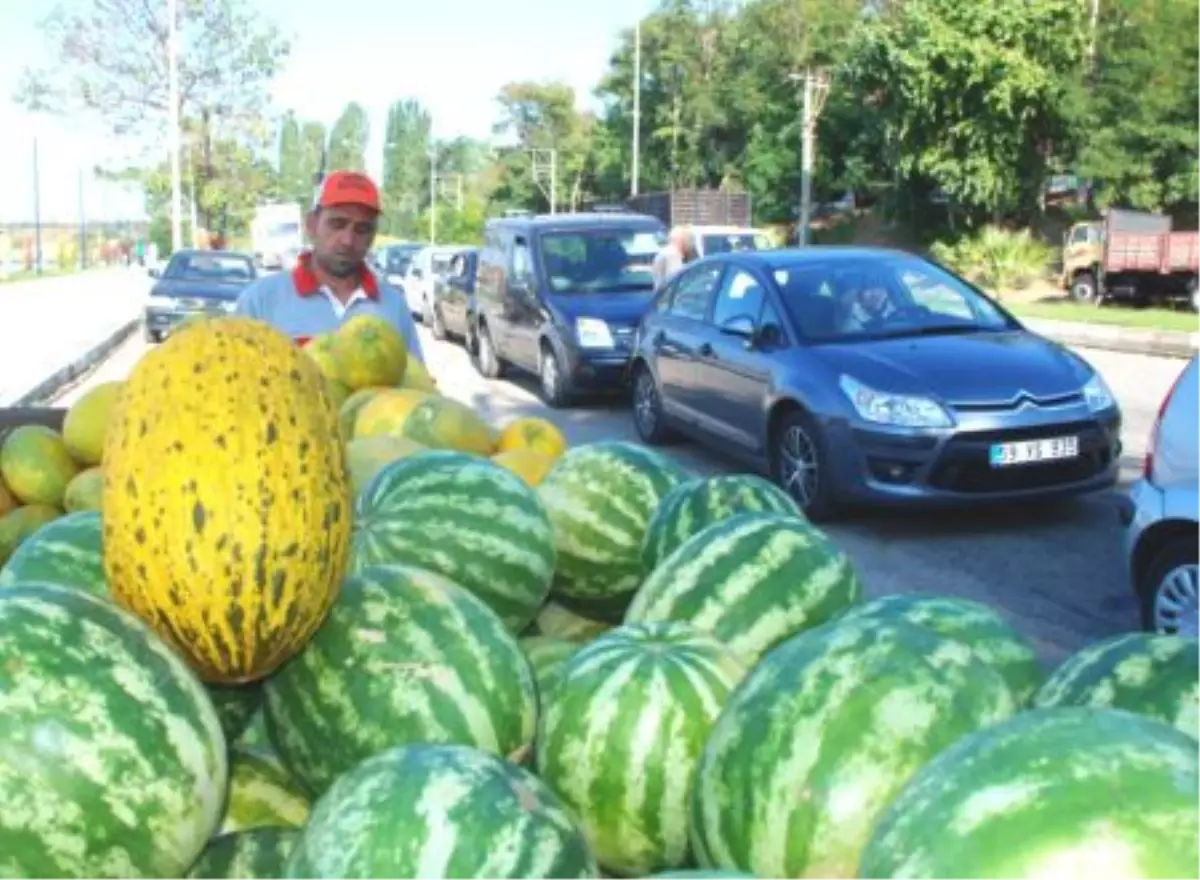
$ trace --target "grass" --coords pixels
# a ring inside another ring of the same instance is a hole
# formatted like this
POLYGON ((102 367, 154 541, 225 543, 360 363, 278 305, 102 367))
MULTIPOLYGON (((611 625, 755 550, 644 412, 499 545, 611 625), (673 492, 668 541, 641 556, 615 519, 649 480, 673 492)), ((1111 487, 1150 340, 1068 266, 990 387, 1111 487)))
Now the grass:
POLYGON ((1098 306, 1063 301, 1059 302, 1042 300, 1031 302, 1005 302, 1005 306, 1019 317, 1119 326, 1142 329, 1190 332, 1198 331, 1198 317, 1195 313, 1158 308, 1134 308, 1124 305, 1098 306))

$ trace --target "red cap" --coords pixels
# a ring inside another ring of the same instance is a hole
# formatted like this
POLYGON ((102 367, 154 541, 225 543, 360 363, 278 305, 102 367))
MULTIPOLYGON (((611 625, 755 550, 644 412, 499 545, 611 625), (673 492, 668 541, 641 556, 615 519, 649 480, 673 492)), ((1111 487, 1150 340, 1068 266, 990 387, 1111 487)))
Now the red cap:
POLYGON ((380 199, 378 189, 372 180, 363 173, 351 171, 335 171, 327 176, 322 183, 316 202, 316 206, 323 207, 352 204, 365 207, 377 213, 381 211, 380 199))

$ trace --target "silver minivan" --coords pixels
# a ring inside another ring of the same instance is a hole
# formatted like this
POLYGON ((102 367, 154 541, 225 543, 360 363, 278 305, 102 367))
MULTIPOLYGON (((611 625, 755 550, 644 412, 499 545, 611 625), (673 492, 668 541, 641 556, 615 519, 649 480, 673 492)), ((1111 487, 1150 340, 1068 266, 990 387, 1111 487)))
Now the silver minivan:
POLYGON ((1163 401, 1151 433, 1143 466, 1143 475, 1131 487, 1119 510, 1125 530, 1125 549, 1132 585, 1142 610, 1143 627, 1151 631, 1197 637, 1200 633, 1200 590, 1197 559, 1200 552, 1200 446, 1198 357, 1192 356, 1163 401))

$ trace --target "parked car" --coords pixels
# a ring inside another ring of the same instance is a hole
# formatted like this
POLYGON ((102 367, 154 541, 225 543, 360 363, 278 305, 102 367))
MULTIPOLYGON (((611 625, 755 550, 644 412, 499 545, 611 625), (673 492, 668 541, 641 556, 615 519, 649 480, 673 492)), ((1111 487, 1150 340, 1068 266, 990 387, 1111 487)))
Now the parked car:
POLYGON ((241 290, 257 277, 256 261, 252 254, 232 251, 193 250, 175 251, 164 269, 150 268, 147 273, 155 280, 143 316, 143 333, 147 342, 160 342, 179 322, 192 315, 232 312, 241 290))
POLYGON ((1142 475, 1121 500, 1120 517, 1125 529, 1125 552, 1133 589, 1139 601, 1144 628, 1158 632, 1200 637, 1200 576, 1197 563, 1200 556, 1200 417, 1197 357, 1193 355, 1162 402, 1145 454, 1142 475))
POLYGON ((758 251, 774 249, 775 245, 766 232, 748 227, 726 226, 709 226, 699 225, 691 227, 693 237, 698 256, 701 257, 734 251, 753 250, 758 251))
POLYGON ((404 277, 401 283, 411 312, 415 317, 422 317, 429 312, 428 302, 432 299, 435 279, 446 272, 454 255, 463 249, 463 245, 428 245, 422 247, 413 254, 404 277))
POLYGON ((553 407, 568 405, 579 390, 612 390, 625 386, 634 330, 653 297, 652 261, 666 239, 666 227, 655 217, 629 213, 581 213, 502 218, 488 222, 477 268, 475 325, 468 346, 482 375, 496 379, 511 365, 538 374, 542 398, 553 407))
POLYGON ((442 340, 452 335, 465 340, 469 337, 475 310, 475 285, 479 248, 465 248, 453 257, 445 274, 437 277, 434 284, 434 294, 429 303, 429 312, 422 316, 423 323, 427 326, 435 339, 442 340))
POLYGON ((916 255, 874 248, 808 247, 717 255, 690 264, 663 287, 638 329, 632 361, 634 420, 638 434, 648 443, 662 443, 677 429, 769 471, 811 517, 820 519, 847 505, 942 505, 1069 495, 1112 487, 1118 472, 1121 418, 1114 396, 1098 373, 1072 351, 1029 331, 987 295, 957 275, 916 255))
POLYGON ((422 249, 423 245, 416 243, 405 242, 389 244, 377 250, 375 259, 378 270, 390 284, 402 289, 414 255, 422 249))

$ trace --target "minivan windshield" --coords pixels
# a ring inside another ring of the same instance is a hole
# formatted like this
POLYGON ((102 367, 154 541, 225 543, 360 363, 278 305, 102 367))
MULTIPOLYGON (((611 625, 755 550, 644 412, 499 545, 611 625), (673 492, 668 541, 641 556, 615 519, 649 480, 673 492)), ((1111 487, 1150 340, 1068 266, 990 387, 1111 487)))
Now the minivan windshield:
POLYGON ((615 226, 589 229, 548 231, 541 234, 540 241, 544 274, 553 293, 628 292, 651 291, 654 286, 652 271, 653 260, 666 241, 665 232, 658 229, 615 226))

